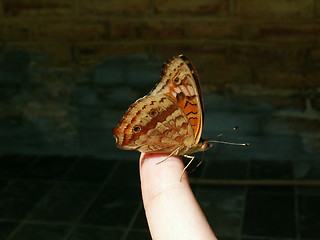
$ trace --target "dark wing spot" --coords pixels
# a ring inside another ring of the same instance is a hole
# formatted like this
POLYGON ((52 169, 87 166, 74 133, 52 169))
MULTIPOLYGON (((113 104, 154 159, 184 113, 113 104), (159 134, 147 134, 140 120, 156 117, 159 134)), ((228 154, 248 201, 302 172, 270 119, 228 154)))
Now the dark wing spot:
POLYGON ((193 106, 197 106, 197 104, 196 103, 192 103, 188 101, 187 100, 184 106, 185 109, 188 105, 189 104, 193 106))
POLYGON ((181 92, 177 94, 176 97, 177 101, 179 102, 183 101, 186 97, 186 95, 182 92, 181 92))
POLYGON ((137 133, 141 131, 141 127, 137 125, 133 127, 133 132, 137 133))
POLYGON ((149 114, 151 117, 155 117, 158 113, 159 112, 155 109, 151 109, 149 112, 149 114))
MULTIPOLYGON (((190 114, 197 114, 199 112, 195 112, 191 111, 186 114, 188 116, 190 114)), ((195 117, 190 117, 192 118, 188 118, 191 119, 195 117)))
POLYGON ((177 77, 173 79, 173 81, 176 85, 180 85, 181 83, 181 79, 178 77, 177 77))

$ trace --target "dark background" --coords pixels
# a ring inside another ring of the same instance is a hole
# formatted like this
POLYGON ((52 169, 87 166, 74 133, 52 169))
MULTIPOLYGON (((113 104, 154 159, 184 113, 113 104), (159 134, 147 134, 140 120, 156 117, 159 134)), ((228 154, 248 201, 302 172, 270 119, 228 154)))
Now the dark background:
POLYGON ((193 184, 195 193, 218 237, 222 239, 281 240, 297 239, 308 240, 320 239, 320 185, 320 0, 201 0, 197 1, 121 0, 54 0, 0 0, 0 239, 149 239, 141 202, 138 173, 138 153, 118 150, 111 132, 130 104, 150 91, 159 78, 162 63, 171 57, 182 53, 192 60, 200 75, 205 99, 205 122, 203 137, 210 138, 239 125, 239 130, 222 138, 229 141, 250 142, 251 147, 241 147, 216 145, 203 155, 196 155, 197 159, 203 158, 204 164, 190 177, 212 181, 209 185, 193 184), (268 186, 268 179, 278 186, 268 186), (222 185, 222 180, 229 180, 227 185, 222 185))

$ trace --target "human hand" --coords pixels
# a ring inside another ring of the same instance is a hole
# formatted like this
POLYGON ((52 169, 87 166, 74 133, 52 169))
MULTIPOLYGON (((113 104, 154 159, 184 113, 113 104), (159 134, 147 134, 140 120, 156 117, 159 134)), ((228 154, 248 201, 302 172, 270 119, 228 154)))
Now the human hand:
POLYGON ((181 158, 175 156, 169 157, 164 163, 156 164, 168 156, 167 154, 142 153, 140 157, 140 176, 143 201, 150 232, 153 240, 176 240, 180 239, 187 240, 217 240, 191 189, 188 178, 187 173, 184 174, 180 183, 180 175, 184 168, 181 158))

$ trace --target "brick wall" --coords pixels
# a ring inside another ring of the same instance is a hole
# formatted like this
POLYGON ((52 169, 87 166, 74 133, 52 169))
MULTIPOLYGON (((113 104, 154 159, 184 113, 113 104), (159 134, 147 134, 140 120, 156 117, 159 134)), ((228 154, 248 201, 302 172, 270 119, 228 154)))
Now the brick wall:
MULTIPOLYGON (((101 129, 107 132, 116 121, 109 113, 116 107, 124 108, 137 97, 145 94, 158 78, 161 63, 172 56, 182 53, 192 59, 198 70, 206 93, 232 98, 246 98, 250 104, 268 104, 276 111, 271 114, 281 115, 281 121, 287 118, 291 125, 285 124, 292 134, 296 132, 296 125, 306 124, 307 132, 300 128, 299 133, 305 141, 312 139, 314 149, 319 149, 320 140, 311 133, 319 130, 320 92, 320 0, 201 0, 195 1, 175 0, 94 0, 90 1, 78 0, 67 1, 61 0, 0 0, 0 112, 1 128, 0 141, 11 143, 2 148, 12 152, 20 148, 22 152, 42 145, 45 152, 56 152, 58 147, 63 152, 71 148, 71 153, 79 151, 90 144, 89 138, 104 141, 111 134, 98 135, 101 129), (128 69, 128 63, 130 67, 129 76, 124 76, 128 69)), ((102 142, 98 149, 105 148, 102 142)), ((256 105, 256 111, 260 110, 260 105, 256 105)))

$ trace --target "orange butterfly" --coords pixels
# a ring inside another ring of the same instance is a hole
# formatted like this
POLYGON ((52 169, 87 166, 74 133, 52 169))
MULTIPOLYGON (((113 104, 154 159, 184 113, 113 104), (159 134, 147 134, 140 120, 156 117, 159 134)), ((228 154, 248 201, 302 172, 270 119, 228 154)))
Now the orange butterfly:
POLYGON ((188 58, 182 55, 179 55, 166 62, 162 68, 162 74, 159 82, 149 94, 144 97, 139 99, 131 105, 118 125, 113 131, 118 147, 125 150, 136 150, 141 152, 158 153, 170 153, 170 156, 175 155, 182 155, 191 159, 190 163, 194 157, 187 155, 197 152, 206 150, 212 146, 209 141, 201 139, 203 123, 203 99, 201 87, 197 71, 188 58))

